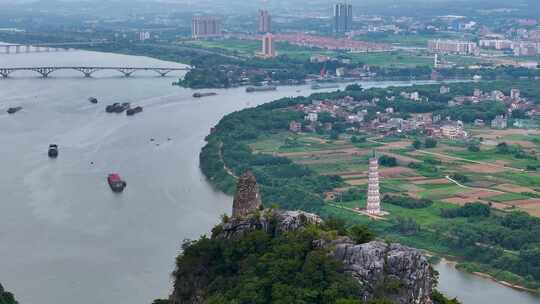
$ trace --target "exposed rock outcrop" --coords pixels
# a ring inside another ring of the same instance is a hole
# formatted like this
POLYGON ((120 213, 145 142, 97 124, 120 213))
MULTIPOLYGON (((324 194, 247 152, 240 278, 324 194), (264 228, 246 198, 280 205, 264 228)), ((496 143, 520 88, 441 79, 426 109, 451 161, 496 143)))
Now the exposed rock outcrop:
POLYGON ((262 203, 258 185, 257 184, 255 176, 252 173, 248 171, 241 176, 238 181, 235 195, 233 203, 233 209, 232 216, 235 218, 242 218, 255 211, 260 209, 262 207, 262 203))
POLYGON ((233 217, 227 222, 223 224, 219 233, 214 237, 228 239, 241 237, 252 231, 261 230, 275 235, 278 234, 299 229, 309 224, 319 224, 322 222, 319 216, 313 214, 300 211, 285 211, 269 209, 257 212, 253 212, 248 216, 239 218, 233 217))
POLYGON ((334 247, 332 254, 335 258, 343 262, 345 269, 365 287, 363 294, 363 300, 372 299, 379 292, 384 292, 386 297, 390 297, 394 303, 405 304, 415 303, 420 304, 432 304, 432 290, 436 281, 434 272, 425 256, 419 251, 396 243, 388 244, 384 242, 378 241, 357 245, 346 239, 341 239, 334 247))

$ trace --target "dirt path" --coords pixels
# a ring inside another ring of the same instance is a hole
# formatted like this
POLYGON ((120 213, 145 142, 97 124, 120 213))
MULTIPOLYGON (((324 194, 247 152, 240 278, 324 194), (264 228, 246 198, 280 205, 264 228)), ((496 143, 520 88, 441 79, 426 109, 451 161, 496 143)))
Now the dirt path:
POLYGON ((220 142, 219 151, 219 157, 222 163, 223 163, 223 167, 226 172, 233 177, 233 178, 238 179, 238 178, 231 169, 227 167, 225 162, 223 156, 222 150, 223 144, 224 143, 220 142))
MULTIPOLYGON (((526 170, 507 166, 504 166, 480 161, 476 161, 458 157, 456 157, 440 153, 427 151, 423 150, 416 150, 416 152, 428 155, 441 157, 444 158, 448 159, 468 162, 487 166, 494 167, 502 169, 506 169, 515 171, 519 172, 523 172, 526 170)), ((385 146, 389 144, 388 143, 380 142, 373 139, 377 139, 380 137, 375 137, 373 138, 369 138, 365 140, 367 141, 385 146)))
POLYGON ((517 168, 489 163, 480 161, 476 161, 458 157, 450 156, 445 154, 433 152, 431 152, 423 150, 415 150, 419 153, 446 158, 454 160, 463 161, 492 167, 511 170, 519 172, 523 172, 526 170, 517 168))

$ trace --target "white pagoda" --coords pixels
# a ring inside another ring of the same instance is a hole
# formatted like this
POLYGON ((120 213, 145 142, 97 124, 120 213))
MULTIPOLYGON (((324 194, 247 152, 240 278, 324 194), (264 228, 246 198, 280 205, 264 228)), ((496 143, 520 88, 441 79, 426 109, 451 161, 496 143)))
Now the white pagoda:
POLYGON ((382 215, 381 206, 380 194, 379 183, 378 160, 374 153, 372 158, 370 158, 369 163, 368 180, 367 203, 365 212, 371 215, 382 215))

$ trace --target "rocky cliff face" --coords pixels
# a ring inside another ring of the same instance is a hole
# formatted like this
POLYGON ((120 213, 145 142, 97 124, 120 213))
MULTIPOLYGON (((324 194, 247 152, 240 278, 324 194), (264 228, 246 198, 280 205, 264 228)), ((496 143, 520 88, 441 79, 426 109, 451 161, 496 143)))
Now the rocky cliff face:
POLYGON ((249 216, 238 218, 232 218, 221 226, 221 230, 214 236, 217 238, 226 239, 237 238, 241 237, 250 232, 257 230, 262 230, 271 234, 279 234, 298 229, 307 225, 308 224, 319 224, 323 221, 316 215, 300 211, 285 211, 268 209, 262 211, 253 213, 249 216))
POLYGON ((248 171, 241 176, 238 181, 235 195, 233 203, 233 209, 232 216, 235 218, 240 218, 244 217, 253 212, 261 208, 262 204, 261 198, 258 186, 255 177, 252 173, 248 171))
POLYGON ((405 304, 417 303, 422 304, 431 304, 432 290, 436 281, 434 273, 426 257, 420 251, 398 244, 388 244, 384 242, 376 241, 355 246, 349 239, 345 238, 340 240, 333 246, 332 255, 337 259, 343 262, 346 270, 365 287, 363 294, 363 300, 368 300, 380 295, 376 293, 384 292, 386 297, 390 297, 394 303, 405 304), (378 290, 383 285, 387 287, 378 290), (389 288, 394 290, 385 290, 389 288))

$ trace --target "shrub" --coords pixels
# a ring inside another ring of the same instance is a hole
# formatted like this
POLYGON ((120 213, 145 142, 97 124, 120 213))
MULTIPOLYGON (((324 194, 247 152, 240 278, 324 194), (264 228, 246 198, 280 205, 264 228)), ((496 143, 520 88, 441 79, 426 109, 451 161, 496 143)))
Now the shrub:
POLYGON ((489 217, 491 210, 489 206, 481 203, 468 203, 463 206, 458 208, 452 209, 441 209, 441 216, 446 218, 465 217, 489 217))
POLYGON ((397 196, 385 195, 383 198, 382 202, 410 209, 417 209, 426 208, 432 205, 434 201, 427 199, 418 199, 408 196, 397 196))
POLYGON ((387 167, 393 167, 397 166, 397 161, 395 157, 391 157, 386 155, 382 155, 379 159, 378 161, 379 165, 387 167))
POLYGON ((451 178, 456 181, 460 183, 466 183, 471 181, 469 177, 463 174, 459 173, 455 173, 451 175, 451 178))
POLYGON ((425 148, 435 148, 437 145, 437 141, 433 138, 427 138, 425 141, 424 146, 425 144, 425 148))
POLYGON ((369 242, 373 240, 375 236, 374 235, 368 228, 367 226, 363 225, 354 225, 349 229, 348 234, 353 240, 356 244, 361 244, 369 242))
POLYGON ((422 144, 420 140, 416 139, 415 139, 412 144, 413 148, 416 149, 420 149, 422 146, 422 144))

